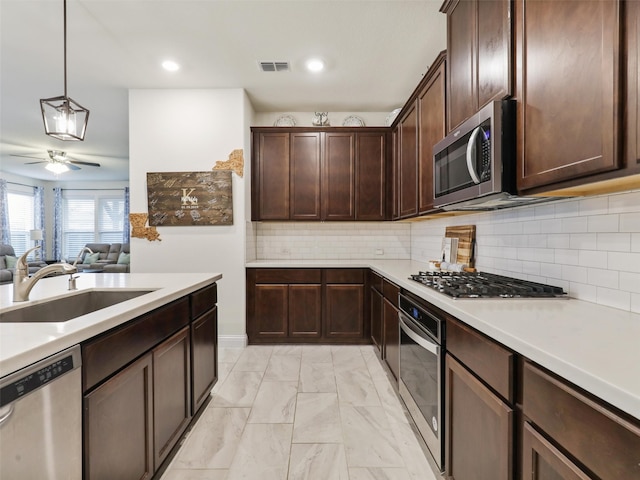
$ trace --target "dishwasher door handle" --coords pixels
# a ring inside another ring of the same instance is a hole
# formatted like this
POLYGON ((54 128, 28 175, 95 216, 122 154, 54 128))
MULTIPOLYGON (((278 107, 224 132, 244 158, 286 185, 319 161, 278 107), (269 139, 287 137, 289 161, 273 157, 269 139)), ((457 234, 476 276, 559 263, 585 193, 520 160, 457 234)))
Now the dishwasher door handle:
POLYGON ((14 411, 14 404, 12 403, 8 405, 3 407, 0 407, 0 427, 6 422, 7 422, 13 413, 14 411))

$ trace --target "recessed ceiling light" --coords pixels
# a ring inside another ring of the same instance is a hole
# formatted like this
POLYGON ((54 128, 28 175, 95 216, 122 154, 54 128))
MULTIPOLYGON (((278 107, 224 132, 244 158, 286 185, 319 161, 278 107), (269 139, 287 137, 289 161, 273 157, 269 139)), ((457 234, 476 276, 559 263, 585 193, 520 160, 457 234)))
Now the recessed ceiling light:
POLYGON ((180 69, 180 65, 175 62, 170 60, 167 60, 162 62, 162 67, 166 70, 172 72, 174 72, 180 69))
POLYGON ((319 72, 323 70, 325 66, 324 62, 320 59, 311 59, 306 62, 306 66, 309 71, 314 72, 319 72))

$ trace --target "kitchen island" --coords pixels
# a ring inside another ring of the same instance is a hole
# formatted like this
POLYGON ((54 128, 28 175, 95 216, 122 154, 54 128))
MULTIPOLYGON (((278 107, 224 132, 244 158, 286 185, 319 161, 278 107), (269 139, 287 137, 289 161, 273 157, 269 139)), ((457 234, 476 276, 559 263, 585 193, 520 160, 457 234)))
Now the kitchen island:
POLYGON ((152 310, 197 290, 221 279, 222 275, 218 273, 114 274, 87 274, 80 273, 76 282, 78 291, 68 291, 68 275, 63 275, 42 279, 34 287, 27 302, 13 302, 13 284, 0 285, 0 314, 7 311, 93 289, 106 290, 153 290, 155 291, 63 323, 48 322, 4 323, 0 322, 0 378, 10 373, 71 346, 78 344, 152 310))
MULTIPOLYGON (((79 354, 73 364, 81 367, 74 376, 66 375, 42 384, 42 394, 25 396, 3 406, 17 412, 12 420, 14 428, 3 429, 3 445, 18 445, 16 452, 3 447, 0 476, 51 478, 92 478, 149 478, 161 475, 188 428, 205 408, 217 378, 217 283, 222 274, 81 274, 74 279, 78 290, 68 291, 68 277, 62 276, 42 279, 33 288, 29 302, 12 302, 12 285, 0 288, 0 364, 2 376, 18 371, 7 384, 7 393, 23 390, 16 382, 34 375, 24 367, 73 346, 79 354), (68 422, 55 422, 59 415, 46 414, 33 429, 24 428, 29 404, 47 397, 53 408, 64 411, 68 422), (46 451, 56 457, 69 459, 52 466, 38 461, 46 451), (52 439, 48 446, 36 447, 30 439, 44 437, 43 427, 52 439), (59 445, 69 445, 62 455, 59 445), (53 388, 66 381, 64 388, 53 388)), ((55 371, 68 363, 67 357, 52 367, 55 371)))

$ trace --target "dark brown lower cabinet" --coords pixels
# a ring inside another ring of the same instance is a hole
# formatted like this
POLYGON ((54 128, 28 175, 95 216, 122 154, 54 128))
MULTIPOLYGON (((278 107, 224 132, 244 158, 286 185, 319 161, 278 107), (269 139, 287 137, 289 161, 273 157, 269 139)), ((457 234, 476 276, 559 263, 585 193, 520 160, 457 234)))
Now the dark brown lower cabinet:
POLYGON ((511 480, 513 476, 513 423, 514 411, 452 356, 447 353, 445 368, 445 410, 446 426, 445 433, 446 468, 445 472, 449 479, 462 480, 477 480, 481 479, 502 480, 511 480))
POLYGON ((605 405, 601 401, 530 362, 526 361, 523 368, 523 396, 522 409, 526 421, 523 436, 524 451, 523 464, 523 478, 546 479, 596 478, 602 480, 635 479, 640 478, 640 422, 605 405), (582 472, 586 476, 559 476, 558 472, 563 472, 567 469, 573 473, 582 472), (536 436, 536 431, 543 435, 542 446, 530 437, 536 436), (533 447, 526 447, 529 441, 533 447), (533 472, 534 476, 530 477, 528 472, 533 472), (577 467, 571 468, 573 462, 577 467))
POLYGON ((160 465, 180 438, 188 425, 191 418, 191 394, 190 327, 185 327, 158 346, 152 350, 153 360, 153 381, 154 457, 155 465, 160 465))
POLYGON ((82 343, 84 408, 83 417, 83 476, 85 480, 117 479, 136 480, 152 478, 166 464, 197 412, 201 410, 216 379, 217 330, 216 285, 212 284, 82 343))
POLYGON ((141 358, 84 397, 84 478, 93 480, 132 479, 140 480, 151 478, 154 471, 153 446, 153 431, 152 354, 150 353, 141 358))
POLYGON ((370 289, 370 308, 371 330, 371 339, 373 343, 382 355, 383 330, 382 332, 383 322, 384 300, 381 293, 372 286, 370 289))
POLYGON ((522 478, 529 480, 589 480, 592 478, 584 472, 574 463, 552 444, 539 433, 526 421, 523 428, 523 438, 522 442, 523 456, 522 466, 523 472, 522 478))
POLYGON ((400 354, 400 344, 399 309, 399 296, 400 288, 385 278, 382 285, 383 291, 383 313, 382 317, 383 325, 383 357, 386 363, 396 380, 399 378, 400 354))
POLYGON ((369 326, 365 324, 365 269, 247 269, 247 330, 250 344, 267 343, 368 343, 370 334, 369 326))
POLYGON ((192 322, 191 329, 191 355, 192 360, 191 365, 193 387, 192 392, 192 411, 196 412, 208 397, 217 379, 217 307, 215 307, 192 322))

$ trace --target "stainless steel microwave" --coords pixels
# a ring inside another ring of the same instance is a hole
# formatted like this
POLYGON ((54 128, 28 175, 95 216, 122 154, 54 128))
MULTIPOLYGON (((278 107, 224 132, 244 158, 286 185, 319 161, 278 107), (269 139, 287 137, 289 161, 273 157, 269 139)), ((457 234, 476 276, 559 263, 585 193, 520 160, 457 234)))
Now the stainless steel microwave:
POLYGON ((446 210, 487 210, 515 206, 525 203, 540 202, 550 199, 543 197, 518 197, 516 190, 516 100, 494 101, 484 107, 444 139, 434 146, 434 206, 446 210))

